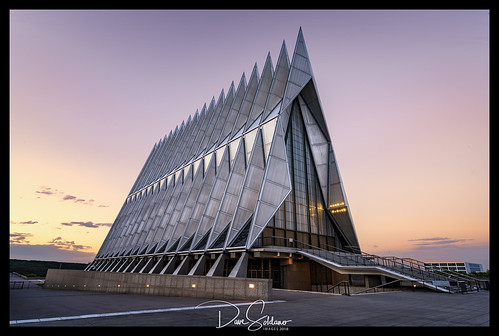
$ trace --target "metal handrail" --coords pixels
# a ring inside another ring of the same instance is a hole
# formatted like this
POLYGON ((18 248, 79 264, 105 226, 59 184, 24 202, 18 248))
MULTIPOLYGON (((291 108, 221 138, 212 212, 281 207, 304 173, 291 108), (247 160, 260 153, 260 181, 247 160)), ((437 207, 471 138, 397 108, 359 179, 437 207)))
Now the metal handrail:
POLYGON ((334 294, 334 288, 338 288, 338 294, 342 294, 340 292, 340 287, 342 284, 345 291, 344 295, 350 296, 350 286, 349 281, 342 281, 334 285, 329 288, 328 288, 326 292, 331 292, 332 290, 334 294))
POLYGON ((422 262, 412 259, 410 259, 418 262, 413 262, 405 259, 394 257, 382 257, 372 254, 364 252, 359 250, 360 253, 355 253, 333 246, 322 244, 322 245, 332 249, 328 250, 296 240, 284 237, 272 236, 272 237, 286 240, 299 248, 299 243, 309 252, 325 259, 347 266, 380 266, 394 271, 398 273, 416 278, 423 281, 450 280, 448 276, 439 275, 433 271, 425 270, 422 262))
MULTIPOLYGON (((17 281, 10 281, 9 283, 10 289, 23 289, 25 281, 19 281, 15 280, 17 281)), ((30 284, 28 281, 27 288, 28 288, 30 284)))
POLYGON ((442 270, 441 272, 447 275, 448 273, 449 277, 455 278, 458 281, 462 281, 466 282, 472 289, 474 285, 475 286, 477 291, 481 289, 486 289, 485 284, 482 288, 482 284, 486 282, 489 282, 489 280, 484 280, 473 277, 466 274, 459 273, 451 270, 442 270))
POLYGON ((373 290, 375 293, 377 288, 383 288, 383 292, 384 290, 384 286, 386 286, 400 281, 402 280, 398 279, 384 284, 383 284, 372 287, 366 289, 355 293, 355 295, 358 294, 367 292, 371 290, 373 290))

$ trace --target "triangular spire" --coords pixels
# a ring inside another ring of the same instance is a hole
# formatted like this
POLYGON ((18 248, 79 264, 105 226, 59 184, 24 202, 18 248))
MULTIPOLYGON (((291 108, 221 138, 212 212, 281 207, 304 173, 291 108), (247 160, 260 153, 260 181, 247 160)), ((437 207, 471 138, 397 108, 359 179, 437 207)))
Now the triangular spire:
POLYGON ((223 106, 223 103, 225 98, 224 93, 224 89, 222 89, 216 104, 216 111, 220 111, 223 106))
POLYGON ((209 142, 208 143, 208 148, 219 143, 224 138, 221 138, 222 131, 227 120, 228 114, 232 105, 234 97, 234 82, 232 81, 228 91, 227 95, 224 100, 220 111, 215 120, 216 123, 214 128, 209 142))
POLYGON ((301 27, 300 27, 294 51, 287 84, 284 96, 284 100, 282 105, 281 110, 285 109, 294 99, 301 90, 313 77, 309 59, 301 27))
POLYGON ((210 149, 217 140, 220 132, 220 130, 215 131, 215 128, 219 120, 225 118, 221 118, 221 114, 225 99, 224 96, 224 90, 222 89, 213 112, 206 129, 205 136, 203 140, 202 145, 206 150, 210 149))
POLYGON ((245 131, 249 128, 254 121, 260 116, 264 109, 265 105, 272 82, 273 74, 273 69, 271 57, 269 52, 267 56, 266 60, 256 94, 252 104, 249 116, 245 126, 245 131))
POLYGON ((297 67, 301 70, 308 73, 313 77, 313 74, 311 66, 309 60, 309 58, 304 38, 303 33, 301 27, 300 27, 298 35, 294 53, 301 56, 306 60, 306 64, 299 64, 301 65, 296 64, 297 67))
POLYGON ((237 132, 240 128, 246 124, 253 101, 257 91, 259 81, 259 77, 257 65, 255 62, 252 72, 241 106, 235 123, 232 131, 233 133, 237 132))
POLYGON ((246 90, 246 80, 244 72, 241 78, 233 101, 228 115, 222 131, 220 137, 220 141, 226 138, 228 134, 232 131, 233 125, 234 124, 246 90))
POLYGON ((276 106, 279 101, 283 98, 286 85, 287 79, 289 75, 290 68, 289 59, 286 46, 285 41, 283 41, 278 59, 274 76, 264 111, 261 121, 262 122, 264 121, 276 106))

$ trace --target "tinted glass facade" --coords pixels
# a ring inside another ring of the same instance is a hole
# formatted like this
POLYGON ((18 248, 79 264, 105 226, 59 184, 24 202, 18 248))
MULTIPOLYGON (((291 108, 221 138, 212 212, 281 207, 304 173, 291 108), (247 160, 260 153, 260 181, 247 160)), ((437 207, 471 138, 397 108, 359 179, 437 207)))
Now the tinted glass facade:
POLYGON ((306 133, 301 111, 297 101, 293 107, 286 133, 286 141, 289 169, 292 172, 291 176, 293 188, 283 204, 276 213, 263 232, 256 246, 266 246, 270 245, 294 247, 304 247, 311 246, 331 250, 338 248, 345 249, 347 242, 338 231, 339 230, 332 217, 328 212, 326 203, 321 192, 315 165, 306 133))

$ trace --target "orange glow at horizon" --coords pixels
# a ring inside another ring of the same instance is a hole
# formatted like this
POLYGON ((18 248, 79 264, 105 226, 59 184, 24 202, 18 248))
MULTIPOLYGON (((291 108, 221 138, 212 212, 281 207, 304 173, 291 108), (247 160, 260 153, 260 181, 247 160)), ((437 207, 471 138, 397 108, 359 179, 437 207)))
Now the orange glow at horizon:
POLYGON ((461 259, 478 260, 488 267, 489 231, 489 11, 210 11, 199 13, 188 11, 47 11, 10 11, 10 222, 11 258, 90 262, 98 251, 155 142, 191 116, 222 89, 227 95, 229 85, 245 71, 247 81, 256 60, 260 72, 269 50, 275 67, 283 37, 291 56, 299 21, 303 29, 319 95, 348 201, 328 205, 327 211, 347 211, 351 214, 361 249, 367 253, 424 259, 461 259), (253 22, 256 16, 261 24, 256 28, 253 22))

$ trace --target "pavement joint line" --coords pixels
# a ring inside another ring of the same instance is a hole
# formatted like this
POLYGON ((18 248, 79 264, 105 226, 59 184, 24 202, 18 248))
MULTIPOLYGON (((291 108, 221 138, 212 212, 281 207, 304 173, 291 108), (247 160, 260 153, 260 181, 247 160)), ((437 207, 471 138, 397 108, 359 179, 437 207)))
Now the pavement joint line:
POLYGON ((355 293, 350 295, 352 296, 356 296, 369 295, 378 294, 397 293, 402 291, 399 290, 395 291, 395 290, 393 291, 376 292, 372 293, 355 293))
MULTIPOLYGON (((236 306, 242 306, 256 304, 260 304, 263 302, 266 304, 275 303, 280 303, 287 302, 284 300, 262 301, 257 300, 253 302, 228 303, 203 306, 202 303, 196 306, 195 306, 164 308, 154 309, 107 313, 93 314, 89 314, 69 316, 38 318, 19 320, 10 320, 8 324, 13 325, 31 323, 50 322, 54 321, 69 320, 84 319, 106 317, 130 315, 144 314, 159 313, 177 311, 181 311, 202 309, 222 308, 236 306)), ((214 301, 227 302, 222 300, 209 300, 208 302, 214 301)))

